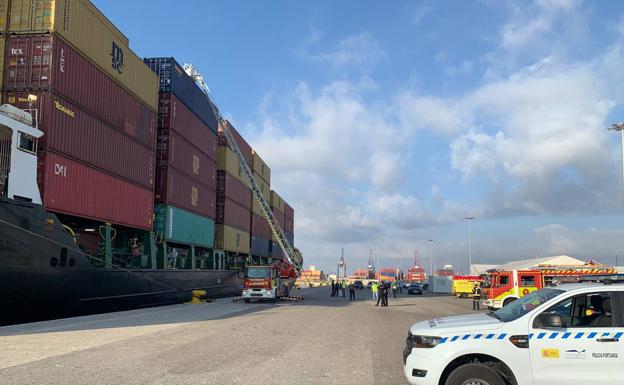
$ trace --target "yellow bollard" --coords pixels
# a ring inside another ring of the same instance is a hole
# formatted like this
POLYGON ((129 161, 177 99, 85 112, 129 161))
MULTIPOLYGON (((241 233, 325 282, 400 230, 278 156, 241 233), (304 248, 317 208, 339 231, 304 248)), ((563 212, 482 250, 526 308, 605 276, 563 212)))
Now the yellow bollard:
POLYGON ((191 301, 186 303, 193 304, 201 304, 207 302, 205 301, 207 300, 203 299, 206 295, 208 293, 204 290, 193 290, 192 293, 192 297, 191 301))

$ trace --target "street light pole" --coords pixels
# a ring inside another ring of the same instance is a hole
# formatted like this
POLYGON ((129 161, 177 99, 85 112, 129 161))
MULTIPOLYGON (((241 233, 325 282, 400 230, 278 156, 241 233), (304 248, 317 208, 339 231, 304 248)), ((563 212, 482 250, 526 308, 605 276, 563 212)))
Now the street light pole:
POLYGON ((429 239, 428 241, 430 244, 430 268, 431 276, 434 276, 434 263, 433 248, 433 244, 434 240, 433 239, 429 239))
POLYGON ((609 127, 608 130, 617 131, 615 132, 619 131, 621 136, 621 140, 622 162, 622 173, 623 195, 623 205, 624 203, 624 122, 619 122, 621 123, 616 123, 609 127))
POLYGON ((471 273, 472 263, 472 258, 471 229, 471 221, 476 218, 473 216, 466 216, 465 218, 468 222, 468 233, 469 253, 469 264, 468 275, 472 274, 471 273))

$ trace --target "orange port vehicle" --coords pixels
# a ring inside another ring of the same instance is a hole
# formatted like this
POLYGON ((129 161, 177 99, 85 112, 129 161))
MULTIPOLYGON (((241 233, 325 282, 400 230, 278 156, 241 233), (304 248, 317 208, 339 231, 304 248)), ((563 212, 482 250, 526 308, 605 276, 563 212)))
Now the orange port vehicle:
POLYGON ((568 282, 578 282, 582 277, 587 276, 605 274, 614 274, 617 272, 615 268, 598 265, 584 265, 582 266, 550 267, 543 267, 526 270, 513 270, 509 271, 495 270, 488 272, 485 287, 483 293, 488 295, 483 301, 484 305, 491 309, 495 309, 500 308, 532 292, 548 286, 553 286, 559 283, 568 282))

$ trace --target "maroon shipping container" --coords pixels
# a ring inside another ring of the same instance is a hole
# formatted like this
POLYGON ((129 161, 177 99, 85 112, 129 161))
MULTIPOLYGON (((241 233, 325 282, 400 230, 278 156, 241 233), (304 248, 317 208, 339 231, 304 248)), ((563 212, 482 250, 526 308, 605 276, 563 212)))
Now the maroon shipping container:
POLYGON ((285 202, 284 207, 285 216, 292 219, 293 217, 294 219, 294 210, 287 202, 286 204, 285 202))
POLYGON ((187 176, 180 171, 172 167, 158 167, 156 173, 156 177, 155 198, 156 202, 175 206, 211 219, 215 219, 215 213, 216 193, 214 188, 203 184, 187 176))
POLYGON ((272 208, 272 210, 273 214, 276 219, 276 220, 282 229, 283 231, 285 227, 285 217, 284 213, 275 208, 272 208))
POLYGON ((218 199, 227 198, 248 209, 251 210, 251 191, 249 187, 238 179, 227 172, 222 170, 217 170, 217 195, 218 199))
POLYGON ((217 160, 217 135, 183 103, 176 96, 171 93, 160 93, 159 97, 158 128, 174 130, 186 139, 201 151, 215 161, 217 160))
POLYGON ((246 161, 251 168, 252 162, 252 148, 247 142, 238 132, 228 120, 224 120, 219 123, 218 132, 218 144, 224 146, 228 145, 227 140, 223 133, 224 128, 223 125, 227 125, 232 133, 238 146, 246 161))
POLYGON ((221 199, 217 201, 217 209, 216 224, 225 224, 246 232, 250 232, 250 213, 249 209, 242 206, 227 198, 222 200, 221 199))
POLYGON ((149 190, 95 169, 53 153, 42 153, 39 159, 38 181, 44 207, 51 211, 136 228, 152 230, 153 206, 153 192, 149 190))
POLYGON ((210 187, 216 188, 216 161, 203 153, 180 135, 171 130, 158 130, 157 148, 156 152, 157 166, 171 166, 200 182, 210 187))
MULTIPOLYGON (((94 117, 67 100, 48 91, 30 92, 38 97, 32 106, 38 110, 39 127, 45 134, 39 142, 39 149, 43 151, 53 151, 78 161, 87 163, 103 171, 108 172, 150 189, 154 188, 154 152, 142 144, 94 117)), ((3 101, 24 109, 29 108, 28 93, 20 92, 4 92, 3 101)))
POLYGON ((293 218, 285 217, 284 231, 291 233, 295 232, 294 231, 294 220, 293 218))
POLYGON ((253 213, 251 215, 251 234, 262 237, 266 239, 270 239, 271 231, 268 222, 265 217, 260 215, 253 213))
POLYGON ((117 128, 136 138, 151 148, 155 148, 156 128, 156 113, 120 85, 56 34, 45 34, 41 35, 16 35, 8 37, 5 64, 4 89, 15 91, 51 90, 62 95, 117 128))

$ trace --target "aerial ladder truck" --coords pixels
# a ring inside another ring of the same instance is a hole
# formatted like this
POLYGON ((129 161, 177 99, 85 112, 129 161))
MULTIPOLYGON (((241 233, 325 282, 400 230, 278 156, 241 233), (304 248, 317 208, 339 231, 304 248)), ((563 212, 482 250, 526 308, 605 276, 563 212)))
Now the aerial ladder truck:
MULTIPOLYGON (((262 193, 253 175, 252 171, 244 157, 230 129, 228 124, 220 124, 224 135, 230 148, 234 153, 242 170, 249 181, 249 186, 268 224, 284 255, 284 261, 275 261, 267 266, 246 266, 242 294, 242 298, 246 303, 253 299, 258 300, 270 300, 274 302, 283 297, 289 297, 289 291, 293 288, 296 279, 301 273, 301 255, 292 246, 286 237, 284 232, 274 216, 270 205, 262 193)), ((218 123, 224 123, 219 111, 203 78, 192 65, 184 65, 185 70, 198 84, 210 99, 212 108, 218 123)))

